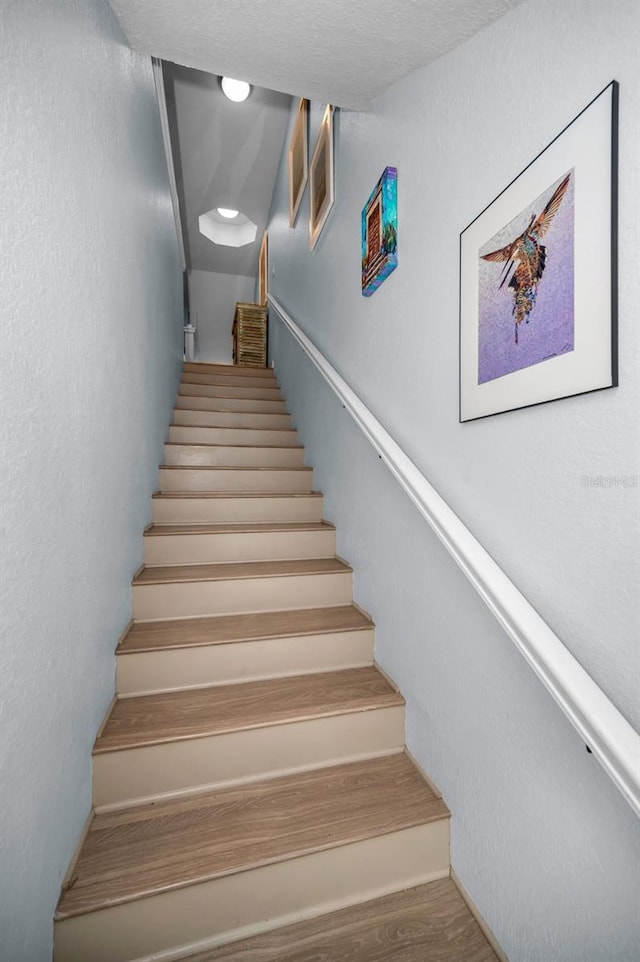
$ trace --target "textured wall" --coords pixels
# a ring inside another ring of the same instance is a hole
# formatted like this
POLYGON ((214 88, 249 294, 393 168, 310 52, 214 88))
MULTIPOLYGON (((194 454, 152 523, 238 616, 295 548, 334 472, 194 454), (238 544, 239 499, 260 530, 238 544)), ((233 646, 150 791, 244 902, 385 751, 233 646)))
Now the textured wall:
POLYGON ((197 326, 197 360, 206 362, 231 364, 232 360, 232 328, 236 302, 241 301, 250 302, 254 300, 255 277, 206 271, 192 270, 189 274, 189 294, 192 323, 197 326))
POLYGON ((0 125, 2 280, 0 287, 0 448, 3 463, 0 528, 0 957, 6 962, 48 962, 51 957, 52 918, 61 881, 89 811, 91 794, 91 749, 96 731, 113 694, 115 645, 130 616, 130 577, 142 559, 141 529, 146 522, 180 365, 182 287, 150 61, 129 51, 107 3, 100 0, 1 0, 0 125))
MULTIPOLYGON (((336 205, 313 254, 307 251, 308 196, 295 231, 288 228, 285 166, 281 168, 270 224, 270 290, 293 315, 628 718, 639 727, 638 487, 583 488, 582 475, 638 475, 638 446, 638 154, 640 6, 633 0, 561 3, 537 0, 522 5, 458 49, 394 88, 369 113, 338 113, 336 127, 336 205), (613 78, 620 80, 620 387, 462 425, 458 424, 458 232, 613 78), (399 268, 369 300, 360 294, 360 212, 369 192, 388 163, 399 170, 399 268)), ((270 341, 279 376, 326 498, 326 515, 338 524, 339 552, 354 564, 356 598, 376 618, 378 662, 396 679, 407 699, 407 736, 410 747, 441 788, 453 812, 453 864, 514 962, 632 962, 640 943, 637 866, 640 853, 639 823, 375 455, 277 322, 270 341)), ((311 137, 318 126, 321 104, 312 105, 311 137)))

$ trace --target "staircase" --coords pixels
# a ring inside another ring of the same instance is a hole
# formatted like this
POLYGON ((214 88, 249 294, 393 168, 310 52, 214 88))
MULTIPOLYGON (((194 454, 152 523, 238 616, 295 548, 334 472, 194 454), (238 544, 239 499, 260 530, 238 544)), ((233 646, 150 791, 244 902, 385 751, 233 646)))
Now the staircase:
POLYGON ((133 621, 116 649, 116 698, 96 740, 93 755, 94 813, 63 887, 55 920, 55 962, 120 962, 180 959, 199 951, 193 962, 305 962, 374 962, 388 959, 493 962, 497 959, 449 877, 449 811, 404 751, 404 704, 401 695, 373 663, 373 623, 352 601, 352 569, 335 555, 335 528, 322 519, 322 496, 312 490, 312 476, 271 370, 186 363, 153 505, 153 522, 144 533, 144 565, 133 578, 133 621))

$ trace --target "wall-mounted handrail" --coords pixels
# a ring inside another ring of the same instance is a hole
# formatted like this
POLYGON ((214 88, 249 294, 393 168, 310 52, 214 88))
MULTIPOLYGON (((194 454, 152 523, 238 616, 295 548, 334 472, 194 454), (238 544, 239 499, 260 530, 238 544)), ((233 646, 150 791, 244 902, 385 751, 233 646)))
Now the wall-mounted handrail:
POLYGON ((268 293, 268 300, 285 326, 325 379, 431 528, 449 552, 500 624, 553 697, 634 811, 640 817, 640 736, 487 552, 365 405, 275 298, 268 293))

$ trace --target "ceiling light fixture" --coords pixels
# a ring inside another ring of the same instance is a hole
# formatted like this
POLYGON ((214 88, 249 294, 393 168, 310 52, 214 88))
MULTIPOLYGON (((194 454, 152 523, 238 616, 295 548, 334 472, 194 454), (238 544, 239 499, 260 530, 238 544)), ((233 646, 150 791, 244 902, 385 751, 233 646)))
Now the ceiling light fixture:
POLYGON ((224 93, 227 98, 234 102, 242 102, 247 99, 251 91, 251 85, 247 82, 226 77, 221 77, 221 86, 224 93))
POLYGON ((227 219, 232 219, 238 216, 239 212, 238 210, 218 207, 217 212, 223 217, 227 219))

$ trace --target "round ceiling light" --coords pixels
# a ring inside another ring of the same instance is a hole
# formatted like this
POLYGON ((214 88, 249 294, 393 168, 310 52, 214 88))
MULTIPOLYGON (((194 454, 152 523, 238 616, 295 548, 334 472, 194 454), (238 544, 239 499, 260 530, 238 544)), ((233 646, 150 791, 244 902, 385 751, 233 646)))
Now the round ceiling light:
POLYGON ((238 210, 218 207, 217 210, 218 214, 227 219, 232 219, 238 216, 239 212, 238 210))
POLYGON ((234 79, 227 77, 222 77, 221 82, 222 89, 227 98, 234 102, 242 102, 246 100, 250 94, 251 88, 250 84, 244 81, 234 79))

